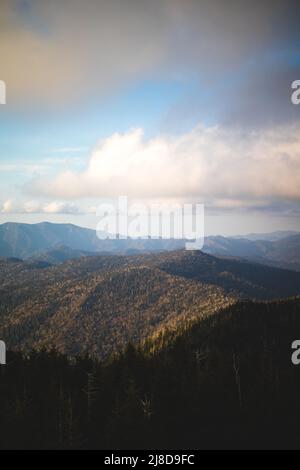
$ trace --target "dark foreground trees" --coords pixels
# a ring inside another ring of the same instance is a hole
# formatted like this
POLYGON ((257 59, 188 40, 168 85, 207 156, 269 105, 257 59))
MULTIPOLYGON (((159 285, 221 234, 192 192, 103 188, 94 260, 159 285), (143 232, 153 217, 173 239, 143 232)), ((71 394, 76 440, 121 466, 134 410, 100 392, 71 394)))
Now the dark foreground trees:
POLYGON ((295 300, 267 303, 242 302, 187 329, 183 328, 149 342, 139 349, 129 345, 124 353, 104 364, 87 358, 71 359, 54 353, 34 352, 27 356, 17 353, 8 353, 7 365, 0 368, 0 447, 4 449, 32 448, 36 449, 101 448, 110 449, 167 448, 190 449, 213 448, 300 448, 299 424, 300 420, 300 367, 293 366, 291 360, 291 342, 300 337, 300 301, 295 300))

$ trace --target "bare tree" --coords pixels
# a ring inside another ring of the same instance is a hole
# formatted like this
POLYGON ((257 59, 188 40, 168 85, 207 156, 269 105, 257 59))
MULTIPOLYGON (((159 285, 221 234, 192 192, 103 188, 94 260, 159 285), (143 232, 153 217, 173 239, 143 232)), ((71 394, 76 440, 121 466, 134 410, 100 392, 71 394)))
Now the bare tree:
POLYGON ((240 360, 238 354, 237 356, 235 352, 233 352, 233 367, 235 375, 235 381, 237 388, 238 395, 239 407, 242 408, 242 399, 241 388, 240 369, 240 360))
POLYGON ((144 416, 148 419, 150 419, 153 413, 152 411, 151 400, 145 396, 145 398, 143 399, 141 399, 141 403, 144 416))

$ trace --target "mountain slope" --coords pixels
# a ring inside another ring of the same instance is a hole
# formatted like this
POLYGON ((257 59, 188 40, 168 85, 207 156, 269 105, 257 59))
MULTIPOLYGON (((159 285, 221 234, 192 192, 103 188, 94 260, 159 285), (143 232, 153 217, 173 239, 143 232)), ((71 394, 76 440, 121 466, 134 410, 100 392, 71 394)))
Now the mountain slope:
POLYGON ((97 256, 71 260, 56 266, 50 266, 46 263, 13 260, 0 260, 0 337, 7 342, 8 347, 13 349, 56 348, 63 353, 76 354, 90 353, 102 357, 121 349, 130 340, 137 342, 166 328, 174 328, 183 323, 206 317, 241 298, 270 299, 300 294, 300 273, 281 270, 240 261, 219 259, 198 251, 182 251, 133 256, 97 256))
POLYGON ((36 352, 26 356, 9 351, 0 389, 0 449, 7 449, 180 449, 299 449, 299 431, 300 409, 299 404, 300 382, 299 366, 294 366, 291 361, 292 350, 291 345, 300 330, 300 298, 276 302, 238 302, 190 326, 183 323, 171 332, 166 330, 137 349, 130 345, 117 357, 101 363, 81 358, 72 361, 53 352, 36 352))
POLYGON ((77 249, 77 250, 70 248, 66 246, 58 246, 50 250, 35 253, 32 257, 26 259, 32 261, 41 261, 46 262, 50 264, 57 264, 62 263, 70 259, 74 259, 83 257, 88 256, 94 256, 98 254, 95 252, 90 252, 82 250, 77 249))
POLYGON ((137 342, 165 326, 172 327, 183 321, 206 316, 234 300, 221 289, 216 286, 176 277, 148 264, 138 257, 100 257, 69 262, 57 267, 37 269, 30 263, 12 261, 2 262, 2 283, 0 293, 1 304, 0 311, 0 335, 10 348, 26 349, 46 347, 50 349, 54 347, 63 353, 76 354, 88 352, 102 357, 120 350, 130 340, 137 342))
POLYGON ((300 274, 292 271, 278 269, 237 259, 230 259, 212 256, 199 251, 188 252, 184 250, 170 253, 164 253, 152 257, 153 262, 168 273, 190 279, 195 279, 205 283, 210 283, 218 286, 224 289, 227 293, 231 293, 239 297, 261 299, 267 299, 285 297, 296 295, 299 293, 300 281, 300 274))

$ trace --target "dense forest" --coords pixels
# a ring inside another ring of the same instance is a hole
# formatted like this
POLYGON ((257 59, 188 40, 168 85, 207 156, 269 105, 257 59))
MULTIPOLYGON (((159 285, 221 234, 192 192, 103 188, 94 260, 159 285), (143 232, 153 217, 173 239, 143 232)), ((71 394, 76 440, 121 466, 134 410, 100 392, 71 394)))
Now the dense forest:
POLYGON ((40 261, 23 261, 15 259, 0 260, 0 338, 5 341, 10 351, 25 351, 55 348, 60 353, 70 355, 93 355, 99 359, 104 359, 124 348, 129 341, 136 344, 148 337, 170 328, 176 329, 181 323, 205 318, 241 299, 269 300, 300 295, 300 273, 268 267, 239 260, 219 258, 196 251, 181 250, 172 252, 147 255, 125 256, 96 256, 70 260, 54 267, 40 261))
POLYGON ((143 449, 300 448, 299 424, 300 420, 300 368, 291 363, 291 343, 300 337, 300 298, 283 301, 261 302, 241 301, 191 325, 182 324, 175 330, 165 330, 137 347, 129 344, 123 352, 103 362, 86 357, 71 358, 52 351, 26 353, 8 352, 7 365, 0 367, 0 445, 2 449, 32 448, 83 449, 91 448, 108 449, 143 449))

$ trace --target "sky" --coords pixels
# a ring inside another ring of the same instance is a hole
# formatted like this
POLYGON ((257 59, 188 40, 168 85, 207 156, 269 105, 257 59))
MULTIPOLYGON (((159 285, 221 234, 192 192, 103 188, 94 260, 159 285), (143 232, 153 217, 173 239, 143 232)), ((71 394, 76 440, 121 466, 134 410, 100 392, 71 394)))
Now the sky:
POLYGON ((300 78, 300 4, 298 0, 263 0, 250 2, 239 0, 218 0, 51 0, 0 0, 0 79, 6 83, 6 105, 0 105, 0 224, 9 221, 34 223, 46 220, 97 228, 96 209, 101 202, 127 195, 132 201, 205 204, 205 233, 229 235, 292 229, 300 231, 300 106, 292 103, 292 83, 300 78))

